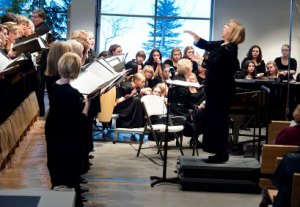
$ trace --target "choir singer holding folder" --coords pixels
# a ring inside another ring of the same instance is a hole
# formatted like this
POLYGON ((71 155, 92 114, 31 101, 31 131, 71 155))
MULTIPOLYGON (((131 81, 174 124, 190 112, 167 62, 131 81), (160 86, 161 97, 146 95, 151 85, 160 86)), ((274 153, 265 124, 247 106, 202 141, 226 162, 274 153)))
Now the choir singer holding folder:
POLYGON ((204 114, 203 150, 210 153, 216 153, 212 156, 209 156, 207 162, 212 163, 223 163, 228 161, 229 157, 227 145, 229 133, 228 125, 229 121, 229 109, 231 100, 235 92, 234 79, 234 74, 239 68, 239 63, 237 58, 238 52, 238 47, 237 45, 243 42, 245 38, 245 28, 239 21, 231 19, 224 27, 221 41, 207 41, 199 37, 198 35, 191 31, 184 31, 194 37, 194 45, 209 52, 208 58, 206 62, 206 80, 204 84, 206 95, 206 102, 204 114))
POLYGON ((86 151, 85 147, 87 135, 87 117, 90 101, 82 96, 77 89, 73 88, 70 84, 70 81, 77 78, 81 69, 81 59, 76 53, 68 52, 62 56, 58 62, 58 71, 60 78, 56 81, 52 87, 52 93, 50 101, 50 109, 46 120, 45 131, 47 147, 47 164, 51 180, 52 189, 57 186, 65 185, 70 188, 74 188, 76 193, 76 202, 77 204, 81 203, 80 184, 80 176, 85 169, 85 156, 86 151))

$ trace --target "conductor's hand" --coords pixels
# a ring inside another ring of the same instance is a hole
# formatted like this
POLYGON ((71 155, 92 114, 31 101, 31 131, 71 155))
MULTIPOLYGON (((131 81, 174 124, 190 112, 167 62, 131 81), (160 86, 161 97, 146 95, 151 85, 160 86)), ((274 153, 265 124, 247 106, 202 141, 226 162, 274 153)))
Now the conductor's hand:
POLYGON ((194 38, 194 42, 198 42, 200 39, 200 38, 197 34, 192 31, 188 30, 184 30, 184 33, 186 33, 190 35, 194 38))

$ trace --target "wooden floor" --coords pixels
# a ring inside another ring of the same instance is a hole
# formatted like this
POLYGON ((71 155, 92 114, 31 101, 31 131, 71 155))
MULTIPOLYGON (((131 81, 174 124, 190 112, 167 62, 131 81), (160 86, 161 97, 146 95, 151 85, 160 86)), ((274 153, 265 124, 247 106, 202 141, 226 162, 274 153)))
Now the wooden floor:
POLYGON ((46 156, 46 147, 44 131, 44 121, 39 120, 41 121, 37 121, 28 133, 24 138, 20 145, 17 149, 13 156, 11 161, 8 164, 5 169, 0 172, 0 185, 1 189, 22 189, 26 188, 35 189, 49 189, 50 185, 50 180, 48 170, 46 164, 47 161, 46 156))
MULTIPOLYGON (((143 206, 148 207, 159 206, 182 207, 180 206, 199 207, 209 207, 213 206, 232 207, 249 207, 258 206, 261 196, 256 194, 223 193, 201 192, 192 192, 182 191, 178 185, 172 185, 168 184, 158 185, 153 188, 150 187, 150 176, 162 176, 162 170, 161 161, 156 153, 156 149, 153 142, 148 142, 144 145, 152 148, 142 150, 142 154, 137 159, 136 154, 137 144, 119 143, 115 144, 102 142, 94 142, 95 150, 92 154, 96 157, 92 160, 93 165, 88 173, 84 176, 89 182, 83 186, 90 188, 89 192, 84 194, 88 200, 84 207, 119 207, 138 207, 143 206)), ((6 168, 0 172, 0 189, 23 189, 46 190, 50 190, 50 182, 46 163, 46 149, 44 133, 44 121, 38 120, 34 125, 17 150, 11 162, 6 168)), ((174 172, 179 151, 174 146, 169 152, 167 177, 173 177, 177 176, 174 172)), ((188 139, 184 138, 185 147, 183 152, 187 155, 191 155, 191 151, 187 146, 188 139)))

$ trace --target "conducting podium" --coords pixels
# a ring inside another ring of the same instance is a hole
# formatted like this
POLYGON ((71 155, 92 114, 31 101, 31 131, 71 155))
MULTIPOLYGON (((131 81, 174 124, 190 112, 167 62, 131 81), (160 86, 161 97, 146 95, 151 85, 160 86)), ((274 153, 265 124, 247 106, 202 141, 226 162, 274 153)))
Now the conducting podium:
POLYGON ((183 190, 209 191, 218 192, 250 193, 260 193, 261 191, 259 185, 260 167, 260 163, 254 158, 248 158, 232 157, 225 163, 220 164, 206 163, 207 157, 191 156, 179 156, 177 165, 177 169, 179 181, 183 190))

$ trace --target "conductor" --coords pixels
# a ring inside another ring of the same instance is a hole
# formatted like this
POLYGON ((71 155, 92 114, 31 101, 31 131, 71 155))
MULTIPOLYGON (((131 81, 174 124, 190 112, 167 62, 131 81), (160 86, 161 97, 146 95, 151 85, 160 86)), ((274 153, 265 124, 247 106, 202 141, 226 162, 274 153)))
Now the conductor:
POLYGON ((191 31, 184 31, 194 37, 194 45, 209 52, 208 58, 206 62, 206 80, 204 84, 206 95, 206 103, 204 113, 203 150, 210 153, 214 153, 216 155, 209 156, 207 162, 212 163, 223 163, 228 161, 229 157, 227 145, 228 141, 229 131, 228 127, 229 121, 229 109, 232 97, 235 93, 235 85, 234 74, 239 68, 239 62, 237 58, 238 54, 238 44, 242 43, 245 39, 245 27, 237 20, 232 19, 224 26, 221 41, 207 41, 199 37, 198 35, 191 31))

